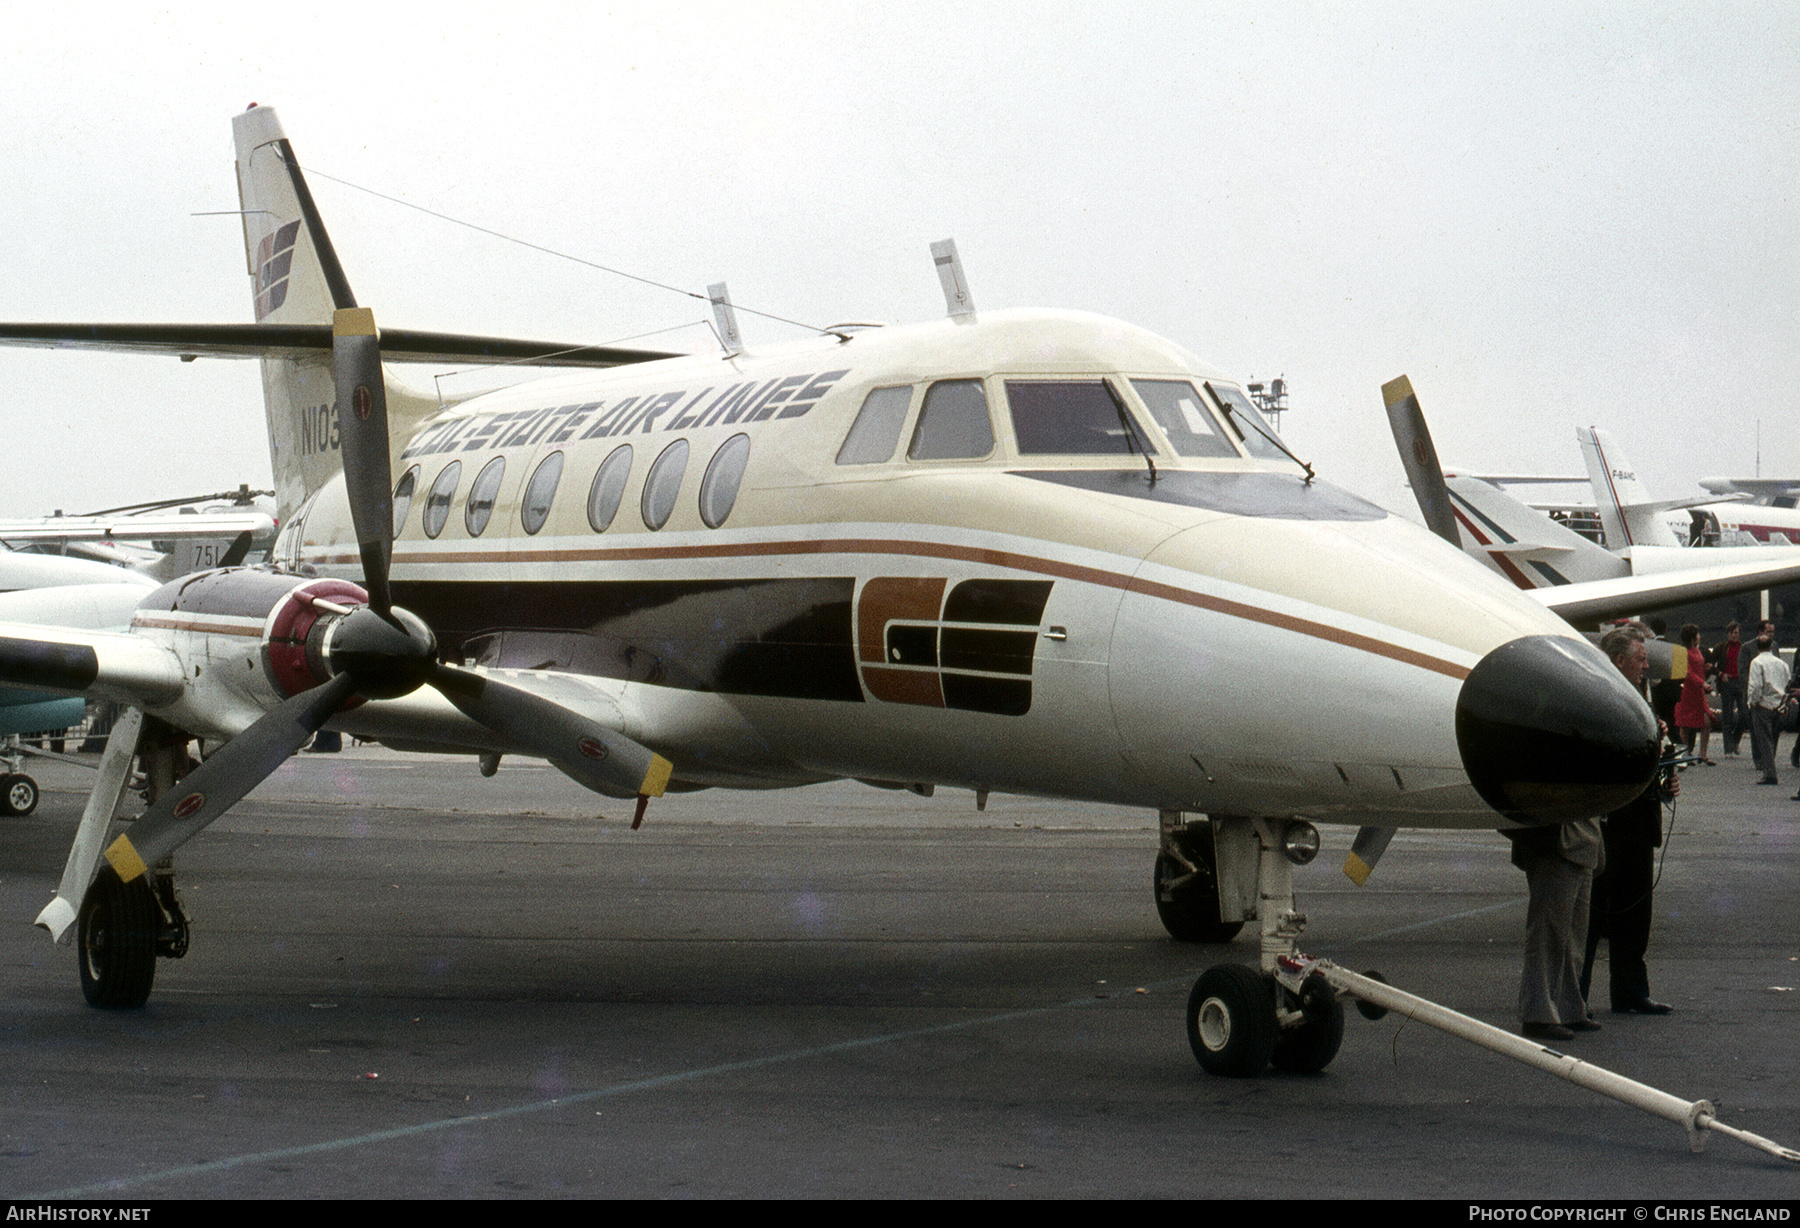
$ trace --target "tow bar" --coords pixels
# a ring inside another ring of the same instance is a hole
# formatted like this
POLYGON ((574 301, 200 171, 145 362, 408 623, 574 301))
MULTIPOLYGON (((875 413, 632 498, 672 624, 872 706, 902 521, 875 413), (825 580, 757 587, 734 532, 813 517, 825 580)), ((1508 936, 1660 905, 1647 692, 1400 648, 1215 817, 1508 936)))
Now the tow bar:
POLYGON ((1800 1163, 1800 1152, 1763 1137, 1719 1122, 1713 1105, 1704 1099, 1690 1102, 1400 990, 1384 982, 1336 966, 1327 960, 1286 954, 1277 959, 1276 979, 1296 995, 1309 976, 1319 976, 1335 991, 1358 999, 1358 1010, 1368 1018, 1379 1018, 1390 1010, 1596 1092, 1682 1125, 1687 1131, 1691 1152, 1704 1152, 1707 1131, 1717 1132, 1774 1156, 1800 1163))

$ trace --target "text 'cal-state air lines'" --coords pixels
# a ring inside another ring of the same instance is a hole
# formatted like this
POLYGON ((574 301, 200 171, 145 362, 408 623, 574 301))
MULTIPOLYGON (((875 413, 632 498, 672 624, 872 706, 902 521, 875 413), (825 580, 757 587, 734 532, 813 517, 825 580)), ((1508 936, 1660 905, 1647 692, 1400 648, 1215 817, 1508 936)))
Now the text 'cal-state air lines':
MULTIPOLYGON (((417 436, 402 454, 403 459, 456 451, 469 451, 610 437, 633 433, 684 430, 805 415, 849 370, 844 369, 735 383, 715 392, 713 385, 694 393, 680 390, 626 397, 610 405, 603 401, 482 414, 441 423, 417 436)), ((301 444, 304 452, 334 451, 340 447, 335 411, 323 403, 301 410, 301 444)))

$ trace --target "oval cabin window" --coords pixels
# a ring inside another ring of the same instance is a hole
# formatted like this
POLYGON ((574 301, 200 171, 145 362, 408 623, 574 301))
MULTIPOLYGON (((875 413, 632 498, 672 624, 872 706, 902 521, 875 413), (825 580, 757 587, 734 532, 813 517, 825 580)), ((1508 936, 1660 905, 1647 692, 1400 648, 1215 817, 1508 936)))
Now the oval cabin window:
POLYGON ((629 445, 622 445, 609 454, 597 471, 591 487, 588 502, 588 517, 590 525, 596 533, 607 531, 617 513, 631 468, 633 459, 633 448, 629 445))
POLYGON ((406 472, 395 487, 392 506, 393 514, 393 537, 399 539, 415 493, 420 470, 416 464, 406 472))
POLYGON ((718 528, 727 520, 734 505, 750 451, 751 441, 746 434, 737 434, 726 441, 717 451, 708 466, 699 492, 699 508, 702 520, 709 528, 718 528))
POLYGON ((660 529, 669 519, 676 504, 690 450, 688 442, 683 439, 670 444, 656 459, 646 479, 641 506, 643 521, 652 530, 660 529))
POLYGON ((535 535, 543 526, 547 519, 564 465, 564 453, 558 451, 550 454, 537 467, 527 484, 521 510, 522 523, 527 534, 535 535))
POLYGON ((484 466, 473 483, 465 509, 465 525, 471 538, 480 536, 485 530, 493 512, 505 469, 505 458, 496 456, 484 466))
POLYGON ((428 538, 437 538, 447 522, 450 507, 460 480, 461 461, 452 461, 438 476, 428 494, 423 514, 423 528, 428 538))

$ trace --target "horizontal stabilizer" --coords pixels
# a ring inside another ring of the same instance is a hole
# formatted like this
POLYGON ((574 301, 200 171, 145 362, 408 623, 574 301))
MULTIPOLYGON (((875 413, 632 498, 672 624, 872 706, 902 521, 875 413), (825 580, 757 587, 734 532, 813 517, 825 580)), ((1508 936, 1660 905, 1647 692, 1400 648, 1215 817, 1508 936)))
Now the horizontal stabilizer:
POLYGON ((1558 484, 1589 484, 1590 479, 1583 475, 1541 475, 1474 473, 1457 469, 1444 471, 1446 478, 1462 477, 1501 486, 1511 484, 1541 485, 1558 484))
POLYGON ((68 516, 21 520, 0 520, 0 539, 8 541, 135 541, 230 538, 246 532, 255 536, 272 535, 275 529, 274 518, 262 513, 227 513, 229 514, 89 517, 68 516))
POLYGON ((1448 478, 1446 486, 1463 534, 1465 549, 1497 570, 1522 589, 1540 588, 1628 575, 1628 565, 1602 547, 1484 481, 1469 477, 1448 478))
MULTIPOLYGON (((0 344, 44 348, 64 348, 193 357, 247 358, 328 356, 332 348, 332 324, 0 323, 0 344)), ((383 361, 426 363, 486 363, 550 367, 607 368, 680 356, 671 352, 415 330, 382 328, 381 339, 383 361)))
POLYGON ((1750 495, 1741 492, 1722 496, 1713 495, 1688 497, 1684 499, 1658 500, 1626 504, 1621 504, 1622 510, 1629 513, 1646 513, 1650 514, 1737 502, 1746 502, 1750 500, 1750 495))

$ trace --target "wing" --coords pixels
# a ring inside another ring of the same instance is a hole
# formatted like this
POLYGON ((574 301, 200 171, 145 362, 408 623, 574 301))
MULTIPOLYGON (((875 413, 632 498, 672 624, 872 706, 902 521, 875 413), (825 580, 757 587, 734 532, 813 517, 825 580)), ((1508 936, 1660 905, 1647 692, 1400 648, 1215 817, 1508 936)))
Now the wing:
POLYGON ((175 704, 184 691, 183 669, 176 653, 139 635, 15 623, 0 623, 0 682, 55 694, 91 696, 153 709, 175 704))
MULTIPOLYGON (((311 324, 44 323, 0 322, 0 344, 44 348, 62 348, 169 355, 188 360, 199 356, 230 358, 330 356, 332 348, 332 327, 329 323, 311 324)), ((406 329, 383 329, 382 358, 394 362, 455 363, 501 363, 532 366, 605 368, 678 356, 671 352, 406 329)))
MULTIPOLYGON (((1577 626, 1590 626, 1601 621, 1729 595, 1800 582, 1800 549, 1771 549, 1752 552, 1761 557, 1754 561, 1688 567, 1659 574, 1642 574, 1531 590, 1532 596, 1577 626)), ((1679 553, 1690 558, 1719 553, 1737 554, 1750 552, 1679 549, 1679 553)))
POLYGON ((1700 481, 1699 486, 1715 495, 1728 497, 1735 493, 1760 500, 1768 500, 1800 490, 1800 478, 1707 478, 1700 481))

